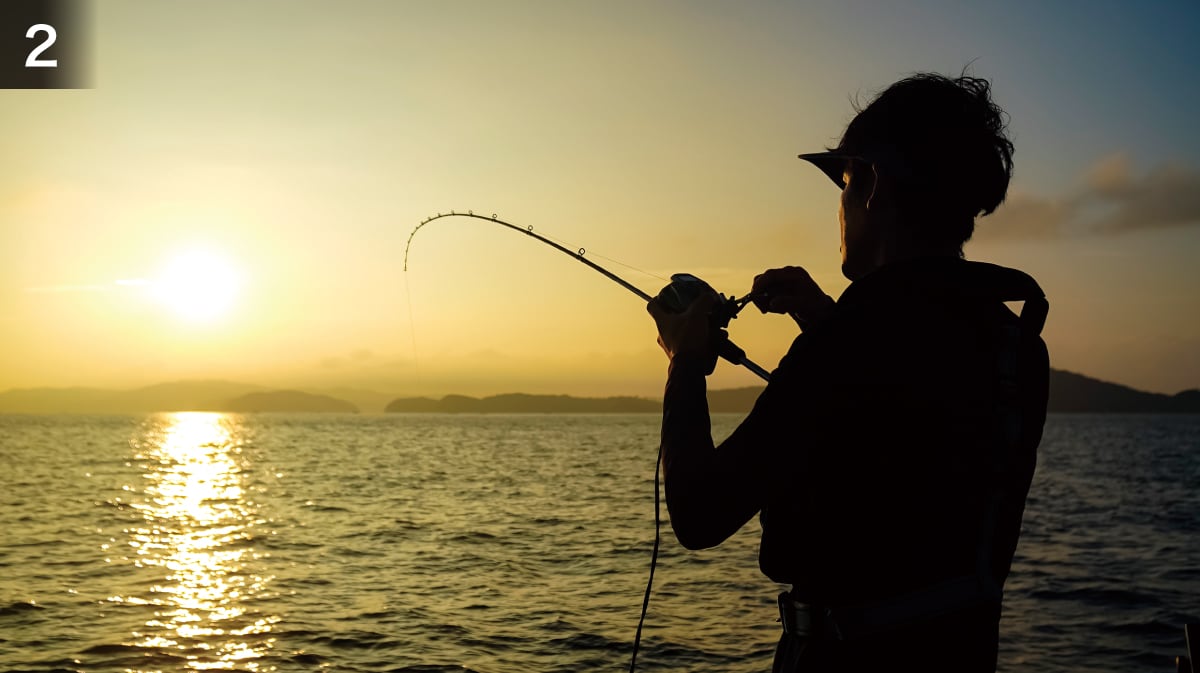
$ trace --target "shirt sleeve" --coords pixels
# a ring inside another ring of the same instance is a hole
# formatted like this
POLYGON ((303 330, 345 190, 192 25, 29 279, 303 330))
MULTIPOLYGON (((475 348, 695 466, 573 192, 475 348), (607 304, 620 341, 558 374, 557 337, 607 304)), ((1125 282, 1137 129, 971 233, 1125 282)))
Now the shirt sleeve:
POLYGON ((669 369, 664 396, 661 442, 666 500, 672 527, 680 544, 689 549, 702 549, 718 545, 738 530, 764 506, 776 471, 786 462, 778 460, 789 435, 782 426, 788 417, 796 377, 791 372, 805 337, 801 335, 775 371, 751 412, 732 434, 718 446, 714 446, 707 401, 704 363, 685 355, 674 358, 669 369))

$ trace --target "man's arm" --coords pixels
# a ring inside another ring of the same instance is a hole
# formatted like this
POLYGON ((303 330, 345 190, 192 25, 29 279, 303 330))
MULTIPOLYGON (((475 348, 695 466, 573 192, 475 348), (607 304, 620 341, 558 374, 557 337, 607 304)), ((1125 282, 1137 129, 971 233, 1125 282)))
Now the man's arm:
POLYGON ((672 359, 664 392, 661 443, 666 499, 672 527, 680 544, 689 549, 702 549, 718 545, 745 524, 762 505, 757 500, 727 481, 731 475, 721 465, 726 462, 713 445, 706 393, 705 364, 697 358, 683 356, 672 359))
POLYGON ((807 339, 801 335, 775 371, 747 417, 718 447, 713 444, 706 394, 705 362, 697 357, 679 356, 672 359, 664 394, 662 444, 665 493, 672 526, 681 545, 691 550, 716 546, 736 532, 765 505, 773 483, 794 473, 799 468, 803 450, 795 432, 805 424, 797 415, 807 410, 794 368, 807 339))
MULTIPOLYGON (((715 335, 707 318, 716 298, 702 295, 682 314, 672 313, 654 299, 647 306, 659 329, 659 343, 671 360, 664 397, 661 441, 666 497, 673 530, 682 545, 692 550, 716 546, 733 534, 764 506, 771 481, 781 476, 794 457, 780 450, 792 433, 784 431, 785 421, 795 421, 794 413, 803 409, 790 371, 805 337, 799 338, 757 401, 753 411, 719 447, 714 447, 706 396, 706 376, 714 370, 716 356, 715 335)), ((832 302, 798 266, 782 270, 772 270, 755 278, 755 293, 771 289, 776 299, 763 311, 780 312, 803 307, 804 318, 825 319, 832 302)))

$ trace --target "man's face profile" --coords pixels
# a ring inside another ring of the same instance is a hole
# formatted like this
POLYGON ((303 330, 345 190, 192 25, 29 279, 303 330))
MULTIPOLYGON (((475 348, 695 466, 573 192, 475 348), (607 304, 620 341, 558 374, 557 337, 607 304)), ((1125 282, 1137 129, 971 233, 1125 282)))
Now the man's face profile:
POLYGON ((848 161, 843 173, 844 188, 840 197, 839 218, 841 234, 842 272, 845 277, 852 281, 862 277, 871 270, 869 258, 872 247, 872 239, 868 225, 869 205, 870 196, 874 185, 874 174, 869 165, 859 161, 848 161))

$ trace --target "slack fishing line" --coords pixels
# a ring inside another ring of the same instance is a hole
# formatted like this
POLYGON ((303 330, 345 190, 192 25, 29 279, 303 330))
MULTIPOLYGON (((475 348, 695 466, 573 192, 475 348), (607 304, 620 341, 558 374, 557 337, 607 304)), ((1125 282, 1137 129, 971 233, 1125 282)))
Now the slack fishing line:
MULTIPOLYGON (((659 293, 658 298, 671 310, 681 312, 703 293, 710 292, 720 297, 709 322, 714 328, 723 330, 731 319, 754 298, 750 293, 740 298, 721 296, 705 282, 689 274, 673 274, 669 285, 659 293)), ((411 233, 406 244, 403 269, 407 274, 409 253, 413 239, 419 230, 433 221, 449 217, 465 217, 489 221, 529 236, 575 259, 603 275, 647 302, 652 300, 650 295, 607 269, 585 257, 586 249, 581 247, 574 251, 548 237, 535 232, 531 225, 524 228, 498 218, 494 213, 489 216, 474 214, 472 210, 462 213, 452 211, 448 213, 439 213, 420 222, 411 233)), ((641 636, 651 594, 653 579, 660 547, 661 512, 659 483, 663 449, 660 443, 654 478, 655 533, 648 579, 633 645, 629 672, 634 673, 641 636)), ((747 357, 742 349, 723 335, 718 350, 720 357, 748 369, 764 380, 769 380, 769 373, 747 357)), ((627 265, 611 260, 623 266, 627 265)))

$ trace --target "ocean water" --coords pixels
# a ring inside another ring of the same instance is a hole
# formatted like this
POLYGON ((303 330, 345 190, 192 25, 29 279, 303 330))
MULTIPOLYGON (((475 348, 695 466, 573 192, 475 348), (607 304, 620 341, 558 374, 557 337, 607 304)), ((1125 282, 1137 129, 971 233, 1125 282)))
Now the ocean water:
MULTIPOLYGON (((499 673, 626 670, 640 608, 653 538, 653 479, 659 419, 655 416, 464 415, 310 416, 179 413, 141 417, 0 416, 0 671, 471 671, 499 673)), ((1183 648, 1182 624, 1200 619, 1200 416, 1061 416, 1049 419, 1005 607, 1000 668, 1005 671, 1170 671, 1183 648)), ((715 551, 681 550, 664 524, 663 547, 638 662, 640 671, 768 671, 778 631, 774 603, 779 588, 756 570, 757 521, 715 551)), ((713 422, 718 437, 730 432, 739 417, 719 416, 713 422)))

